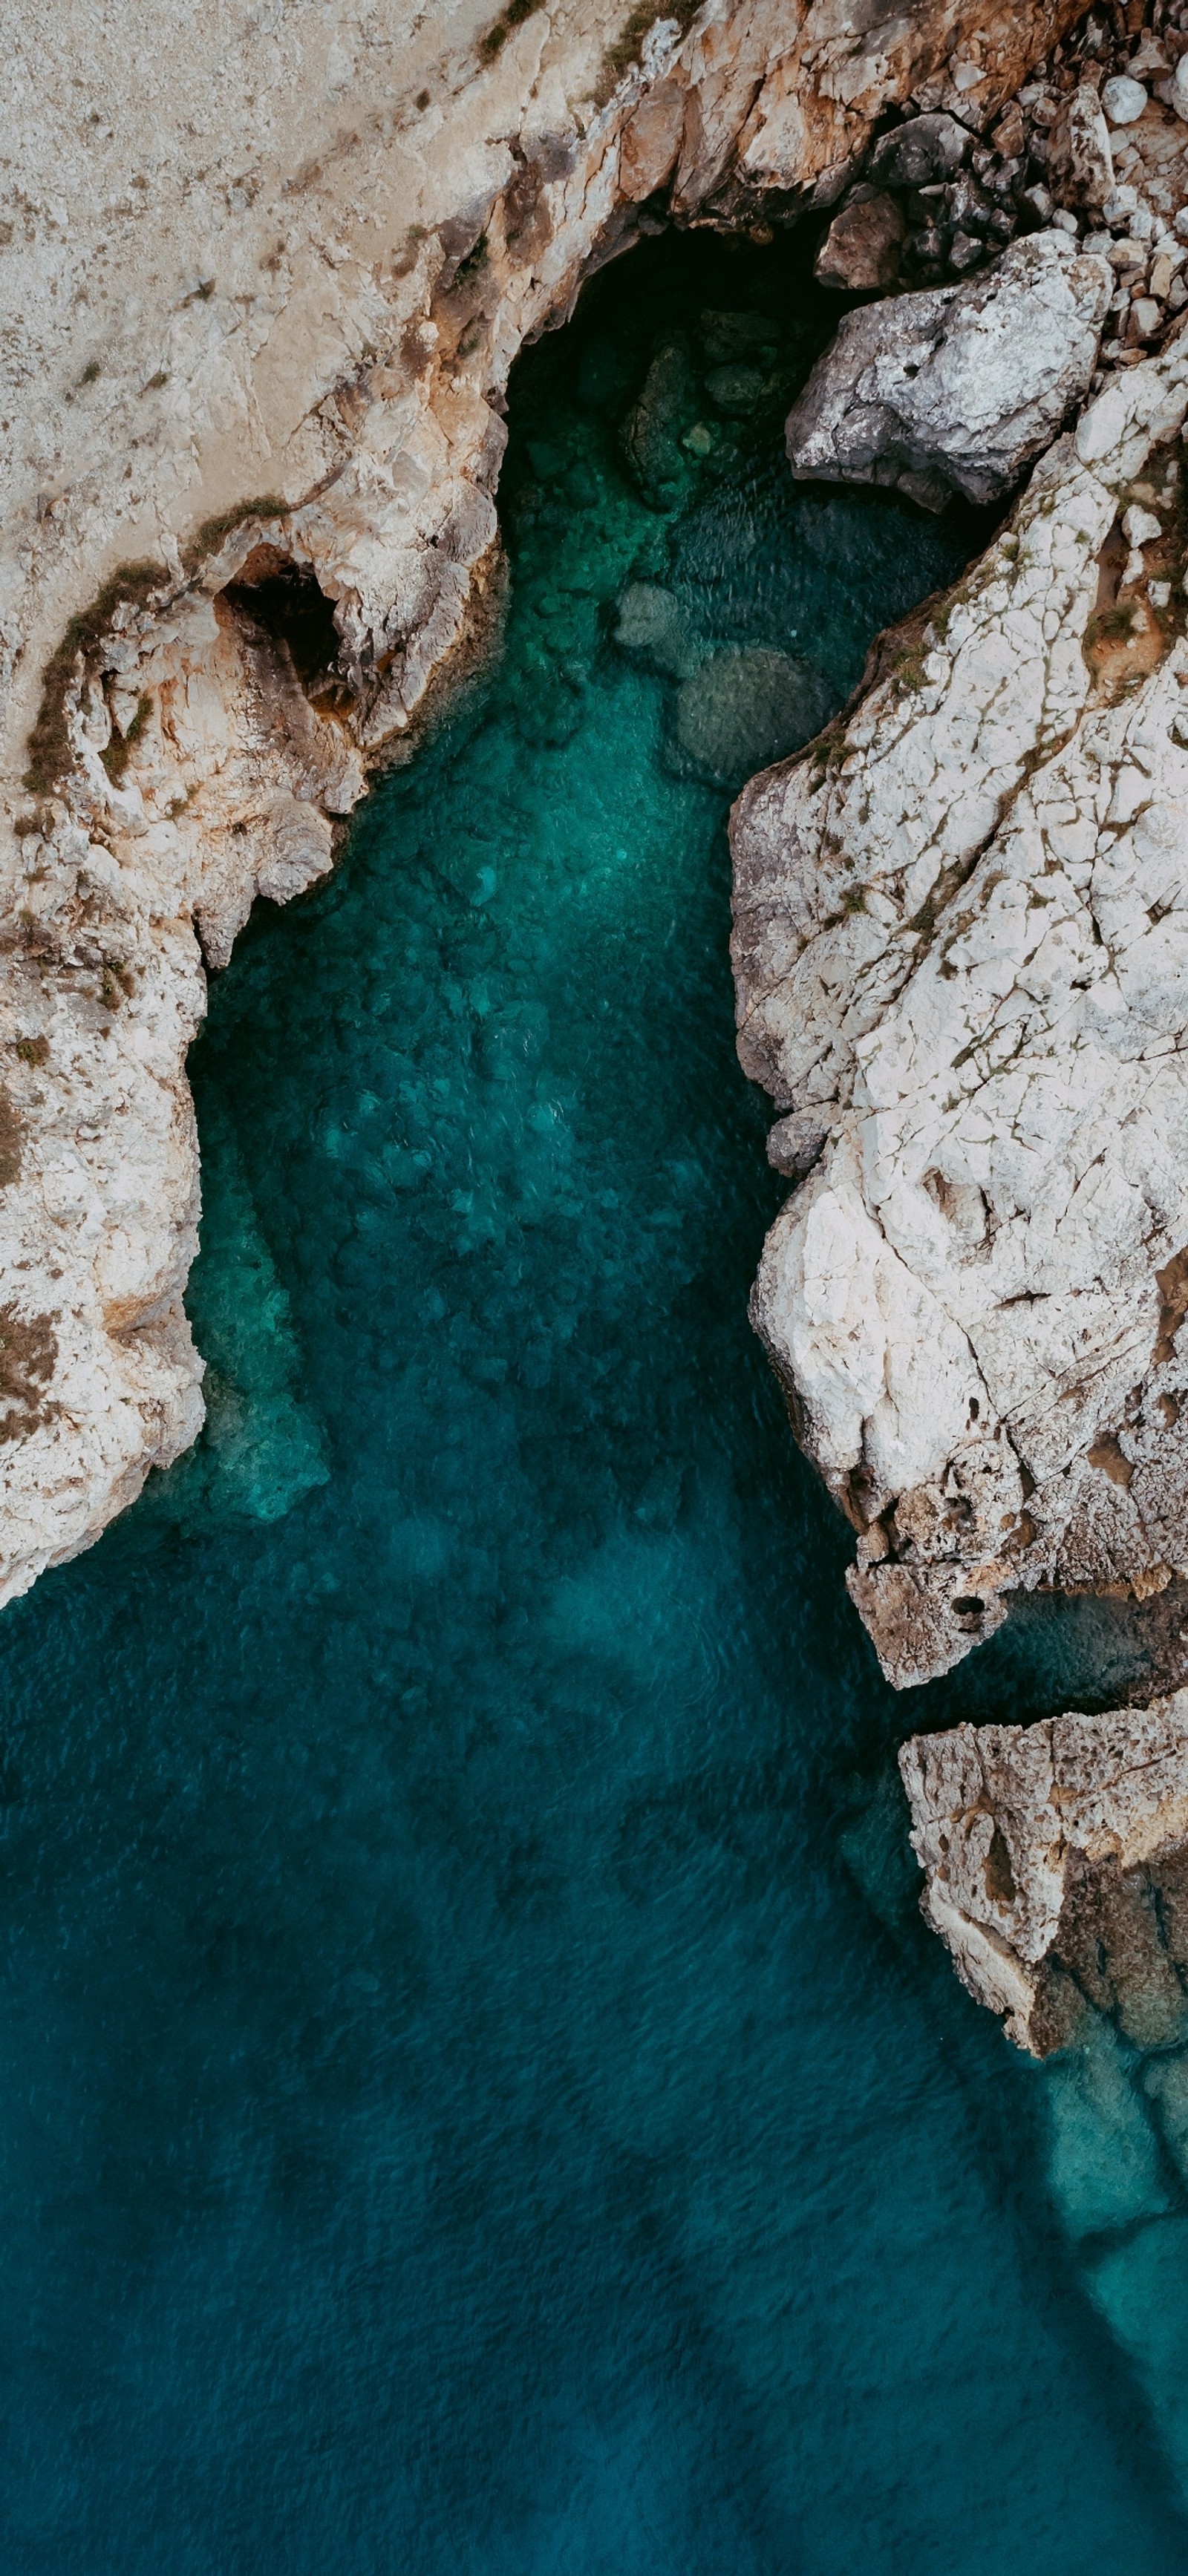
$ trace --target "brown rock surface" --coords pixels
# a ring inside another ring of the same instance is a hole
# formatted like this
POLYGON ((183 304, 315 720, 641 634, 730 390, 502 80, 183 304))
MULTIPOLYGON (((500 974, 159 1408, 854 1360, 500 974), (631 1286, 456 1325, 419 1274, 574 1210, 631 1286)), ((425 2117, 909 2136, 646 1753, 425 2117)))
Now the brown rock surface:
POLYGON ((821 285, 842 290, 888 290, 897 279, 906 227, 904 215, 896 200, 885 193, 871 191, 848 203, 831 224, 815 260, 815 274, 821 285))

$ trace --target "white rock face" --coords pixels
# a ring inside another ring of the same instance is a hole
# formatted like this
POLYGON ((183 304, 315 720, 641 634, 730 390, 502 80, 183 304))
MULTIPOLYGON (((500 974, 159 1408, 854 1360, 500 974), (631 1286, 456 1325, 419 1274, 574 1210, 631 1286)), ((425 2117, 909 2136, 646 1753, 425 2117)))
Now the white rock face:
POLYGON ((88 1543, 201 1424, 200 1368, 181 1306, 199 1215, 197 1151, 184 1059, 205 1004, 205 966, 223 963, 257 893, 283 902, 323 872, 372 761, 412 735, 434 676, 476 650, 498 600, 497 481, 507 372, 526 337, 564 318, 584 276, 632 240, 660 191, 678 218, 753 221, 768 190, 826 206, 842 191, 880 111, 929 81, 941 106, 994 107, 1074 13, 1065 0, 989 18, 969 0, 939 0, 880 24, 823 0, 791 19, 778 0, 706 0, 687 32, 662 15, 620 62, 623 0, 553 0, 513 25, 485 0, 393 18, 353 0, 290 0, 285 10, 226 0, 218 15, 132 0, 60 0, 51 47, 33 13, 13 18, 6 59, 8 176, 0 237, 6 543, 0 576, 0 1603, 88 1543), (332 669, 301 673, 266 604, 278 580, 320 591, 333 613, 332 669))
POLYGON ((899 1763, 913 1818, 912 1843, 927 1878, 921 1908, 952 1954, 960 1977, 978 2001, 1004 2016, 1007 2033, 1019 2045, 1040 2056, 1069 2036, 1085 2003, 1113 2013, 1135 2043, 1149 2047, 1183 2037, 1188 2011, 1188 1691, 1180 1691, 1143 1709, 1120 1709, 1096 1717, 1072 1713, 1032 1726, 966 1726, 907 1742, 899 1763))
POLYGON ((1143 600, 1143 580, 1179 558, 1177 524, 1188 357, 1183 337, 1113 381, 1037 469, 1012 521, 936 619, 891 642, 891 669, 810 753, 753 781, 733 809, 735 956, 740 1060, 783 1110, 828 1126, 829 1143, 770 1231, 754 1293, 753 1318, 790 1396, 802 1441, 861 1535, 850 1586, 891 1680, 902 1686, 946 1670, 998 1624, 1014 1588, 1157 1590, 1188 1565, 1188 912, 1188 643, 1143 600), (1089 623, 1120 575, 1122 512, 1138 500, 1163 531, 1103 626, 1089 623))
POLYGON ((1089 387, 1114 280, 1104 258, 1079 255, 1066 233, 1056 230, 1018 241, 991 270, 964 284, 868 305, 849 314, 787 417, 786 450, 796 478, 894 485, 930 509, 940 510, 955 492, 983 504, 1002 497, 1052 438, 1089 387))

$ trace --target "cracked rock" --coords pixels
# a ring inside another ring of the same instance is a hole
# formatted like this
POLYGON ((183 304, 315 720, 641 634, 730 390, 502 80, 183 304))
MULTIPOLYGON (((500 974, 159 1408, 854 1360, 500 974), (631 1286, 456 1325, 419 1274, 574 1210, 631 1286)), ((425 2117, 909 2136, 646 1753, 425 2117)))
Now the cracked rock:
POLYGON ((1064 100, 1050 141, 1049 172, 1065 203, 1098 216, 1115 186, 1109 131, 1096 90, 1090 83, 1082 83, 1064 100))

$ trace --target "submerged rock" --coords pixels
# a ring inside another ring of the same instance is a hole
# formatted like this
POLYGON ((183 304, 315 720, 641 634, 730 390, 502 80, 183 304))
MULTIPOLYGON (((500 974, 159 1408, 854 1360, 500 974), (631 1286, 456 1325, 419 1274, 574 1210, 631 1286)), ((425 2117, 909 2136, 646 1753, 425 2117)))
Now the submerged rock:
POLYGON ((707 310, 700 315, 699 336, 707 365, 712 368, 738 363, 762 365, 769 361, 779 342, 780 326, 768 315, 746 311, 742 312, 707 310))
POLYGON ((913 1817, 912 1843, 926 1876, 921 1911, 949 1948, 963 1982, 978 2001, 1004 2016, 1008 2036, 1039 2056, 1069 2040, 1089 2006, 1114 2018, 1125 2037, 1142 2048, 1166 2046, 1188 2035, 1188 1689, 1146 1707, 1093 1716, 1070 1713, 1032 1726, 965 1726, 908 1741, 899 1762, 913 1817))
POLYGON ((736 785, 767 763, 800 746, 818 731, 830 709, 828 684, 811 665, 795 657, 764 646, 728 646, 712 654, 678 689, 673 722, 671 750, 676 767, 720 786, 736 785))
POLYGON ((619 648, 652 669, 679 680, 691 675, 703 657, 704 648, 692 634, 684 609, 671 591, 659 584, 634 581, 620 596, 614 639, 619 648))
POLYGON ((936 511, 956 492, 979 504, 1003 498, 1060 427, 1069 409, 1088 389, 1112 288, 1112 274, 1103 257, 1078 255, 1065 232, 1053 231, 1013 244, 993 269, 966 284, 902 297, 849 314, 787 417, 785 444, 795 477, 892 485, 936 511))
POLYGON ((681 336, 675 336, 655 351, 640 392, 622 428, 623 456, 645 500, 656 509, 666 509, 681 498, 688 485, 690 469, 680 441, 697 416, 698 396, 687 344, 681 336))
POLYGON ((729 416, 743 417, 753 413, 763 400, 767 389, 767 379, 757 367, 742 363, 732 363, 714 370, 706 377, 706 389, 716 408, 729 416))

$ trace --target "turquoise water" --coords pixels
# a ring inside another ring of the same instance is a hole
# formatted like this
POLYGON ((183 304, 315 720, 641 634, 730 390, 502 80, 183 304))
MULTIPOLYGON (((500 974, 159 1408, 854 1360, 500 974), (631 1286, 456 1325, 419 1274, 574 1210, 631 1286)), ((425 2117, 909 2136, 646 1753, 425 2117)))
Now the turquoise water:
POLYGON ((697 312, 790 296, 786 271, 703 244, 655 250, 605 277, 574 326, 523 362, 503 488, 512 577, 504 653, 433 744, 376 791, 331 882, 283 915, 261 907, 224 977, 193 1060, 207 1204, 191 1307, 211 1368, 208 1434, 86 1558, 48 1578, 1 1623, 0 2566, 27 2576, 934 2576, 1187 2564, 1174 2421, 1188 2340, 1175 2058, 1141 2062, 1114 2039, 1046 2074, 1013 2057, 919 1926, 888 1760, 909 1723, 1027 1706, 1068 1649, 1010 1631, 942 1689, 905 1704, 885 1689, 842 1591, 847 1537, 797 1453, 744 1312, 760 1241, 782 1193, 762 1153, 768 1113, 733 1058, 724 791, 692 773, 673 735, 676 678, 613 642, 626 584, 667 589, 695 662, 739 644, 807 659, 834 702, 857 674, 872 629, 956 567, 975 531, 931 525, 893 502, 792 495, 778 470, 779 369, 803 364, 818 316, 774 352, 767 411, 707 411, 697 312), (677 416, 665 507, 650 508, 622 467, 619 422, 672 316, 687 324, 695 447, 677 416))

